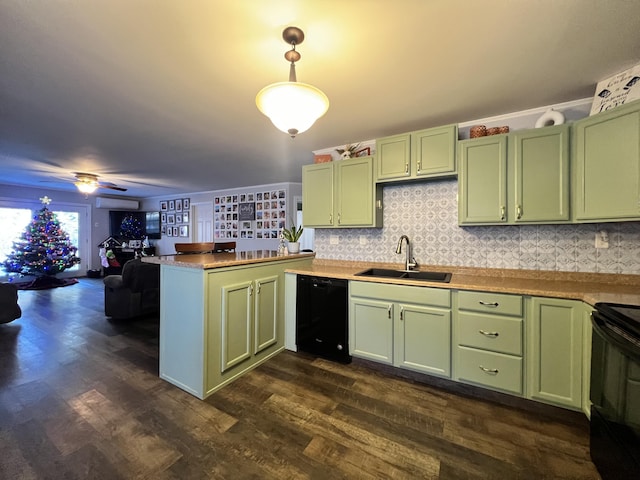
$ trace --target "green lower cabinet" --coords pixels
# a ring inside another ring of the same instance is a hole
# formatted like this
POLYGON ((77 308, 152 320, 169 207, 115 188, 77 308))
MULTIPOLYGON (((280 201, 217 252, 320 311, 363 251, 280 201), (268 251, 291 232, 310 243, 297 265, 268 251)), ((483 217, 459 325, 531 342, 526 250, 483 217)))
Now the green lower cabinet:
POLYGON ((528 379, 527 392, 528 398, 578 410, 582 408, 583 396, 583 343, 584 308, 582 302, 569 300, 533 297, 530 301, 527 338, 528 337, 526 362, 528 379))
POLYGON ((450 291, 419 287, 388 285, 365 282, 350 282, 350 352, 353 356, 420 372, 446 377, 451 376, 451 328, 450 291))

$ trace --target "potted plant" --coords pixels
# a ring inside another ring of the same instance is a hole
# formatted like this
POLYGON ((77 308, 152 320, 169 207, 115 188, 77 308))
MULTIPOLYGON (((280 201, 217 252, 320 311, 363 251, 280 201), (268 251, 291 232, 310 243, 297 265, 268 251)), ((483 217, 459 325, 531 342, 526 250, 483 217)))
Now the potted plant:
POLYGON ((288 249, 289 253, 299 253, 300 247, 299 240, 303 232, 303 226, 296 227, 294 223, 290 229, 284 228, 282 231, 283 236, 288 242, 288 249))

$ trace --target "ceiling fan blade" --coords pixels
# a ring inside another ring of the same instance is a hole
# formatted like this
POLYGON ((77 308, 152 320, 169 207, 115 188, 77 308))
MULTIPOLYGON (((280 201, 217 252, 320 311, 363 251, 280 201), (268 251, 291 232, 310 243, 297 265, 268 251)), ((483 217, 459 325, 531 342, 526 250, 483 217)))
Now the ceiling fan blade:
POLYGON ((120 191, 127 191, 127 189, 113 185, 103 184, 99 184, 99 186, 97 187, 101 188, 110 189, 120 191))

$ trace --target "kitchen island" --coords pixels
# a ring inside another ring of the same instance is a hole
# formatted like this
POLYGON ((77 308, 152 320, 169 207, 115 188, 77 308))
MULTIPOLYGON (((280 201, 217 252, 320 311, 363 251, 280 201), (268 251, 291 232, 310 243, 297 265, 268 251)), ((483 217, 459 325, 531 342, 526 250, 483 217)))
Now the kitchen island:
POLYGON ((314 254, 279 255, 274 251, 248 251, 244 252, 144 257, 142 261, 161 264, 160 296, 160 345, 159 349, 160 377, 201 399, 206 397, 283 350, 284 346, 284 270, 291 268, 303 268, 310 265, 314 254))

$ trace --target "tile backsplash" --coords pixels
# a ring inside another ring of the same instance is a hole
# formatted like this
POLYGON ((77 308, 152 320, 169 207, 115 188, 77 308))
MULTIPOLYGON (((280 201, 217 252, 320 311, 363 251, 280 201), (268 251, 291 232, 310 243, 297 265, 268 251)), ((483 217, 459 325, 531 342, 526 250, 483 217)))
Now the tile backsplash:
POLYGON ((318 258, 361 261, 402 263, 405 255, 394 254, 399 236, 406 233, 413 245, 415 257, 420 264, 555 271, 640 274, 640 222, 564 225, 460 227, 457 220, 457 180, 444 180, 414 184, 385 186, 383 191, 384 211, 384 227, 380 229, 315 229, 315 250, 318 258), (609 249, 595 249, 595 235, 601 230, 605 230, 609 237, 609 249), (331 244, 331 236, 338 236, 338 244, 331 244))

